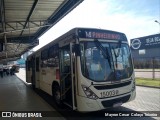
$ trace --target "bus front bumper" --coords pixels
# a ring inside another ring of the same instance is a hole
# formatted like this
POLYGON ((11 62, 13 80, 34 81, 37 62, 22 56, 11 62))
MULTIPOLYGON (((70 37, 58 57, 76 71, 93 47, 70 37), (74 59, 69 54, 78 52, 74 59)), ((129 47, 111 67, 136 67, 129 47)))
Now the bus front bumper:
POLYGON ((135 90, 131 92, 120 96, 118 96, 107 98, 99 99, 95 100, 86 98, 87 97, 77 96, 77 99, 79 99, 77 102, 77 110, 81 112, 88 112, 97 111, 112 107, 117 107, 123 104, 124 103, 134 100, 136 95, 136 90, 135 90))

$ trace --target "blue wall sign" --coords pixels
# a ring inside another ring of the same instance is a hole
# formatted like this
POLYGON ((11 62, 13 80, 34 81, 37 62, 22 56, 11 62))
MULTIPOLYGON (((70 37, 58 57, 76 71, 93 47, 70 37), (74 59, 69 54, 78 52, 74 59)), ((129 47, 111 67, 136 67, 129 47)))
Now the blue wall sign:
POLYGON ((152 35, 138 38, 132 39, 131 40, 131 49, 134 50, 146 49, 151 48, 160 48, 160 34, 154 34, 156 35, 152 35))

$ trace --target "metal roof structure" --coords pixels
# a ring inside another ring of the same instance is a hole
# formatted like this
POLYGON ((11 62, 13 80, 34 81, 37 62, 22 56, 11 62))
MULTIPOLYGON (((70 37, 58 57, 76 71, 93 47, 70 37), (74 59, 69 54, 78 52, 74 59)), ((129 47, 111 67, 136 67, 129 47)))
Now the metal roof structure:
POLYGON ((36 46, 39 42, 38 38, 49 29, 54 25, 68 13, 81 3, 84 0, 0 0, 0 42, 2 45, 2 42, 5 49, 4 51, 0 52, 0 63, 1 61, 5 61, 14 60, 20 58, 22 54, 36 46))

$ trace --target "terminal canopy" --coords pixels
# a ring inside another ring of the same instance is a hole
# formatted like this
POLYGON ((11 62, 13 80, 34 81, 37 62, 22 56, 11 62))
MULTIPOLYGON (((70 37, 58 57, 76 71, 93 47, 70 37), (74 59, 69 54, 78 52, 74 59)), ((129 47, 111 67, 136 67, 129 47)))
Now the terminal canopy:
POLYGON ((14 60, 18 59, 23 54, 34 47, 39 44, 39 42, 38 38, 50 28, 53 26, 68 13, 81 3, 84 0, 0 0, 0 62, 14 60))

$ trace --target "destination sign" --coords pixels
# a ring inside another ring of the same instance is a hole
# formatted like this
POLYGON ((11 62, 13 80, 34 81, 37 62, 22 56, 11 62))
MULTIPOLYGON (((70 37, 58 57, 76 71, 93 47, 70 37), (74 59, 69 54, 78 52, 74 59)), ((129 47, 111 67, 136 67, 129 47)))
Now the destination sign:
POLYGON ((132 39, 131 40, 131 49, 133 50, 137 50, 149 48, 156 48, 160 47, 160 34, 154 34, 156 35, 152 35, 138 38, 132 39))
POLYGON ((105 30, 91 29, 81 29, 77 32, 79 33, 79 37, 84 38, 100 39, 104 39, 115 40, 123 40, 127 41, 127 40, 124 34, 112 31, 105 30))

